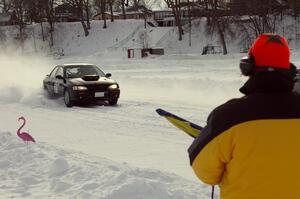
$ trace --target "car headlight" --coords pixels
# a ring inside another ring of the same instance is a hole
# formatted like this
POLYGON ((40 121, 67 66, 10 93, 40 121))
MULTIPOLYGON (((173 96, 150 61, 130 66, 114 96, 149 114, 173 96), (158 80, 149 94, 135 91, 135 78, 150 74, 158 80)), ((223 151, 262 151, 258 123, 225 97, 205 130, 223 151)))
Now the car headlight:
POLYGON ((83 86, 73 86, 73 90, 79 90, 77 91, 87 90, 87 87, 83 86))
POLYGON ((108 89, 117 89, 119 87, 118 84, 113 84, 109 86, 108 89))

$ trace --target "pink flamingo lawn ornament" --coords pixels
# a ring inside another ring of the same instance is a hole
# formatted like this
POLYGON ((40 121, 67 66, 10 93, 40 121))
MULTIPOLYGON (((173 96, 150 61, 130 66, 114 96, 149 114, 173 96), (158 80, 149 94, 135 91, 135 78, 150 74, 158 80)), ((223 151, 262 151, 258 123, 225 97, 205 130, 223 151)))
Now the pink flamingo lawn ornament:
POLYGON ((19 119, 18 117, 18 121, 23 120, 23 123, 17 131, 17 135, 25 142, 28 144, 29 140, 30 141, 35 143, 35 141, 33 137, 29 134, 26 132, 21 132, 21 129, 25 126, 26 122, 26 119, 24 117, 20 117, 19 119))

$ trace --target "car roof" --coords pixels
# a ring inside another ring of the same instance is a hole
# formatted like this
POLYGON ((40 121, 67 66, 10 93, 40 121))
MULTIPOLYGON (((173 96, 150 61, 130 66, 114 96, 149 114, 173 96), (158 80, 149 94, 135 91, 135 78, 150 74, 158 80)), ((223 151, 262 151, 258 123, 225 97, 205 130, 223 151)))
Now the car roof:
POLYGON ((87 66, 94 65, 96 64, 84 63, 65 63, 67 64, 63 64, 59 65, 64 67, 67 66, 87 66))

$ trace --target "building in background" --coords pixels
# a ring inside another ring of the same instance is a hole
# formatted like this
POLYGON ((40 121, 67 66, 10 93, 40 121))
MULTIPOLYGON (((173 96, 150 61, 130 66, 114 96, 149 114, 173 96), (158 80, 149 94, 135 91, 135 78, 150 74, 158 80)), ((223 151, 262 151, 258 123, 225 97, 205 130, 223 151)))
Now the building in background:
POLYGON ((153 11, 153 18, 158 24, 158 26, 175 26, 175 18, 171 8, 168 9, 160 10, 153 11))
POLYGON ((61 4, 54 8, 55 17, 55 21, 58 22, 71 22, 80 21, 80 16, 79 18, 78 13, 76 9, 70 5, 68 4, 61 4))
POLYGON ((12 13, 6 12, 8 13, 0 13, 0 26, 14 25, 18 24, 18 19, 15 13, 16 12, 10 12, 12 13))

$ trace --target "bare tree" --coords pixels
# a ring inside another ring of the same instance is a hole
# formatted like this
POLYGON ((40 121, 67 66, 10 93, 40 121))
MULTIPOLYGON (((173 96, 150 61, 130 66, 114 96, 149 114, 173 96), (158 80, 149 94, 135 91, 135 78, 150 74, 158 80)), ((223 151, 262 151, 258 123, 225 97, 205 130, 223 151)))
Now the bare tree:
POLYGON ((89 0, 85 0, 84 3, 84 9, 86 13, 87 28, 90 29, 91 28, 90 23, 90 7, 89 0))
POLYGON ((97 13, 101 13, 101 0, 94 0, 93 2, 93 6, 97 12, 97 13))
MULTIPOLYGON (((204 6, 206 7, 204 7, 207 12, 209 9, 209 0, 204 0, 204 6)), ((211 21, 210 15, 207 15, 206 18, 207 18, 207 22, 208 26, 210 25, 211 21)))
POLYGON ((171 8, 173 3, 173 1, 171 0, 164 0, 164 1, 167 5, 168 8, 171 8))
POLYGON ((103 29, 106 29, 107 28, 106 17, 106 12, 105 14, 106 8, 106 0, 100 0, 101 2, 101 10, 102 18, 104 22, 103 25, 103 29))
POLYGON ((89 34, 89 32, 87 24, 85 22, 84 12, 86 3, 85 0, 64 0, 64 2, 74 8, 77 12, 78 16, 80 19, 80 21, 84 30, 85 36, 88 36, 89 34))
POLYGON ((11 10, 12 4, 11 0, 1 0, 0 3, 0 10, 1 8, 2 12, 6 13, 9 12, 10 8, 11 10))
POLYGON ((261 1, 255 0, 251 0, 253 1, 250 1, 252 5, 248 8, 250 14, 249 16, 258 35, 264 32, 274 32, 275 30, 275 25, 274 27, 275 21, 272 15, 276 15, 276 11, 272 8, 273 2, 274 1, 268 0, 259 0, 261 1), (252 6, 253 6, 256 5, 257 7, 258 8, 254 10, 250 7, 252 6))
POLYGON ((227 25, 225 18, 220 11, 221 9, 220 5, 222 2, 222 0, 207 0, 207 5, 209 16, 210 18, 211 16, 211 21, 207 24, 210 29, 211 27, 211 30, 215 30, 213 29, 216 28, 218 33, 223 50, 223 53, 224 55, 228 53, 225 38, 225 32, 227 25))
POLYGON ((95 0, 94 2, 94 6, 96 7, 99 12, 100 10, 101 16, 101 17, 104 23, 103 24, 103 29, 107 28, 106 13, 105 14, 106 10, 106 2, 107 4, 106 0, 95 0))
POLYGON ((37 22, 39 20, 40 16, 40 10, 38 9, 39 7, 39 1, 37 1, 29 0, 25 2, 26 6, 24 9, 25 9, 25 14, 26 12, 25 17, 26 19, 25 20, 30 22, 32 24, 33 22, 37 22))
POLYGON ((108 0, 110 10, 111 18, 111 22, 115 22, 114 21, 113 8, 114 0, 108 0))
POLYGON ((188 8, 188 15, 189 29, 189 45, 191 48, 191 30, 192 26, 191 21, 192 21, 191 16, 191 9, 190 2, 191 1, 187 0, 188 8))
POLYGON ((126 0, 121 0, 122 4, 121 2, 122 8, 123 19, 124 19, 128 18, 126 17, 125 6, 128 6, 128 0, 127 0, 127 4, 126 5, 126 0))
POLYGON ((25 34, 25 24, 24 20, 25 12, 26 0, 12 0, 12 9, 14 13, 17 17, 18 18, 19 34, 20 45, 23 53, 24 50, 24 43, 26 35, 25 34))
MULTIPOLYGON (((243 11, 241 13, 235 12, 239 15, 245 15, 249 17, 250 23, 247 23, 248 28, 250 28, 254 34, 254 36, 250 34, 250 37, 256 37, 260 34, 266 32, 275 32, 276 30, 276 22, 278 22, 278 20, 277 16, 282 14, 284 8, 277 5, 275 1, 271 0, 241 0, 236 8, 243 11)), ((239 25, 243 25, 245 24, 241 24, 239 25)))
MULTIPOLYGON (((51 48, 54 44, 54 36, 53 38, 54 30, 54 24, 55 20, 54 7, 57 3, 56 0, 39 0, 39 7, 41 10, 43 14, 42 17, 45 17, 47 22, 49 25, 50 44, 50 46, 51 48)), ((43 39, 44 41, 44 34, 43 23, 43 19, 40 19, 40 21, 43 39)))
POLYGON ((171 6, 175 19, 176 26, 178 27, 178 40, 181 41, 182 39, 183 30, 181 20, 181 14, 182 16, 181 9, 181 4, 180 0, 175 0, 172 2, 170 2, 171 6))

